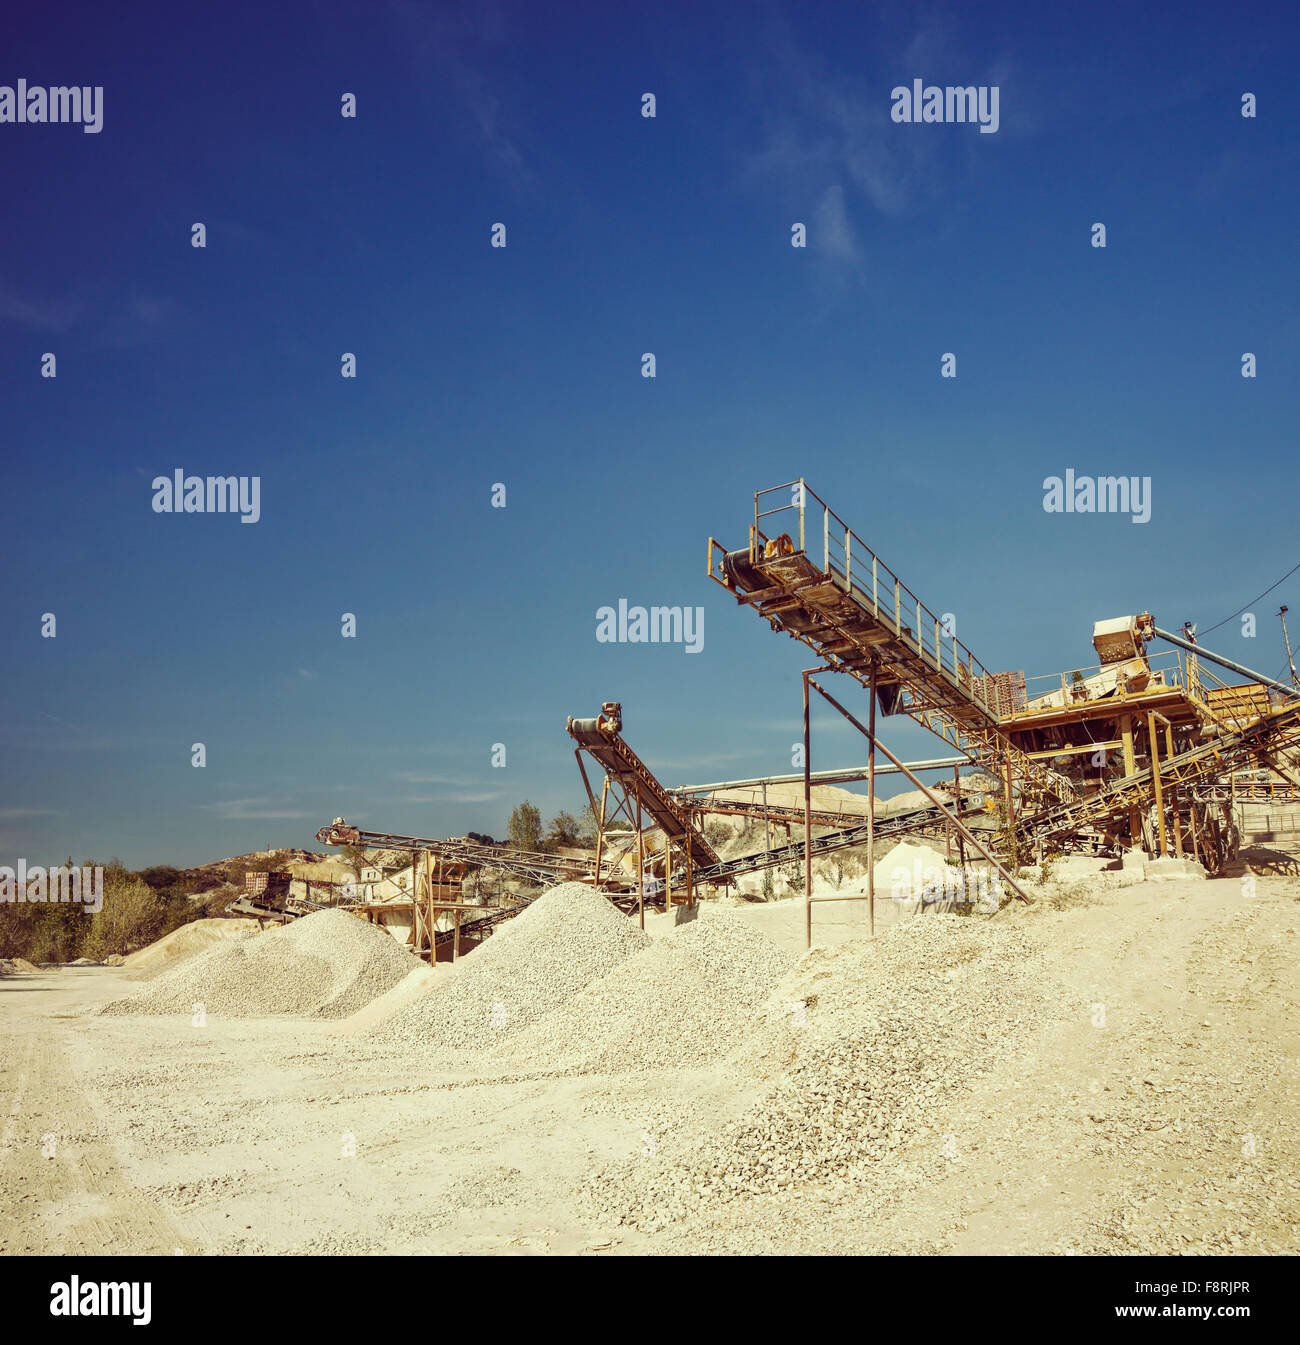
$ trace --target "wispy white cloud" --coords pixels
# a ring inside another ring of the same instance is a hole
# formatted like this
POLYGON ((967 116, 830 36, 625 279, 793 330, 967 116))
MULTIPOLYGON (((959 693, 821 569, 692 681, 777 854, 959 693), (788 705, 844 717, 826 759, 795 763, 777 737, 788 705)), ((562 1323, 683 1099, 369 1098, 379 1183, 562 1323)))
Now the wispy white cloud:
POLYGON ((839 183, 828 188, 819 202, 814 217, 814 238, 821 250, 832 259, 856 265, 859 259, 858 243, 845 206, 844 189, 839 183))
POLYGON ((498 790, 489 792, 445 793, 440 795, 420 796, 405 796, 400 801, 407 804, 428 805, 439 805, 492 802, 502 796, 498 790))
POLYGON ((85 309, 83 303, 75 298, 66 297, 37 299, 18 294, 6 287, 0 287, 0 320, 30 329, 54 333, 64 332, 79 319, 85 309))
POLYGON ((497 52, 509 39, 502 8, 492 3, 479 3, 465 8, 422 5, 409 0, 392 0, 390 9, 397 22, 403 49, 410 57, 423 82, 433 77, 440 85, 453 91, 468 111, 484 145, 511 176, 521 179, 530 176, 517 141, 524 122, 511 106, 508 79, 493 72, 497 52))
MULTIPOLYGON (((862 271, 864 233, 869 237, 870 214, 898 217, 951 191, 957 170, 978 171, 980 138, 915 133, 917 128, 895 124, 890 117, 892 88, 920 77, 930 82, 997 83, 996 70, 982 70, 974 64, 953 11, 946 5, 921 3, 897 16, 882 16, 872 37, 876 58, 849 74, 837 68, 835 61, 801 41, 796 25, 772 10, 764 41, 756 42, 752 83, 760 91, 751 119, 760 128, 757 142, 744 157, 744 177, 753 184, 776 189, 787 199, 809 202, 796 217, 810 220, 808 248, 823 257, 836 271, 862 271)), ((1006 58, 997 63, 1003 75, 1010 69, 1006 58)))
POLYGON ((172 324, 179 311, 179 306, 174 299, 132 288, 124 292, 115 286, 97 282, 77 294, 33 296, 0 283, 0 322, 7 322, 35 331, 57 335, 79 327, 96 333, 111 346, 130 346, 158 335, 172 324))
POLYGON ((200 809, 224 820, 292 820, 308 818, 314 814, 295 809, 285 801, 262 798, 247 798, 197 805, 200 809))
POLYGON ((140 747, 147 741, 142 737, 128 739, 95 733, 45 711, 37 711, 32 720, 27 722, 0 723, 0 743, 17 749, 37 749, 41 751, 104 751, 125 746, 140 747))

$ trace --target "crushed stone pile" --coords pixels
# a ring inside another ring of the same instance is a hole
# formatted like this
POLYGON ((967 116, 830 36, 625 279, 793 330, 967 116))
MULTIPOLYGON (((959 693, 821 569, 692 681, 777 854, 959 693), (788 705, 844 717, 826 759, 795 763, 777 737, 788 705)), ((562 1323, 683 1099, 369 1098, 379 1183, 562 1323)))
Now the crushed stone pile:
POLYGON ((174 965, 176 960, 203 951, 224 940, 248 938, 256 935, 261 931, 253 920, 232 918, 209 918, 186 923, 153 943, 133 952, 126 957, 124 965, 137 979, 145 979, 156 975, 174 965))
POLYGON ((764 1005, 759 1024, 726 1062, 738 1080, 758 1081, 749 1101, 729 1121, 697 1127, 686 1114, 667 1129, 655 1159, 636 1158, 601 1169, 582 1193, 584 1209, 594 1219, 657 1231, 739 1198, 814 1186, 832 1194, 861 1187, 905 1145, 921 1139, 939 1145, 946 1101, 959 1093, 994 1056, 1024 1041, 1035 1025, 1033 986, 1038 955, 1018 926, 939 914, 892 926, 876 939, 808 953, 764 1005))
POLYGON ((526 1058, 535 1067, 593 1073, 697 1068, 720 1060, 732 1049, 738 1035, 753 1026, 755 1013, 797 959, 725 910, 711 910, 618 964, 572 997, 498 1047, 498 1052, 526 1058))
POLYGON ((370 1038, 377 1042, 407 1046, 465 1050, 491 1048, 551 1011, 621 962, 648 946, 649 940, 632 921, 586 884, 567 882, 550 889, 465 958, 452 975, 404 1010, 376 1027, 370 1038))
MULTIPOLYGON (((918 898, 928 889, 942 887, 944 882, 954 882, 960 870, 948 864, 944 854, 926 845, 902 841, 890 849, 874 866, 874 880, 877 897, 918 898)), ((865 879, 859 884, 865 891, 865 879)))
POLYGON ((99 1009, 100 1014, 121 1015, 189 1014, 197 1002, 211 1015, 237 1017, 288 1015, 338 1019, 352 1014, 403 980, 421 962, 382 930, 342 911, 327 909, 251 938, 223 941, 171 967, 132 995, 108 1002, 99 1009))

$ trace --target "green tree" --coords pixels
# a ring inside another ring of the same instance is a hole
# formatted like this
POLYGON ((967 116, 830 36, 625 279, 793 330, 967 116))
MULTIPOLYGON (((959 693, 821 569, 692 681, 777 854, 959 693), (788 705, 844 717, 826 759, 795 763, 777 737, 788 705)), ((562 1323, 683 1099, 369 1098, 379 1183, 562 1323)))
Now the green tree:
POLYGON ((547 848, 570 847, 579 844, 580 824, 577 818, 570 812, 561 809, 551 821, 545 840, 547 848))
POLYGON ((595 846, 599 830, 599 818, 594 807, 589 802, 580 814, 577 844, 584 846, 591 847, 595 846))
POLYGON ((159 865, 140 871, 139 876, 153 890, 160 893, 177 887, 181 880, 181 873, 173 866, 159 865))
POLYGON ((359 845, 348 845, 341 848, 340 854, 346 861, 354 875, 359 878, 363 867, 370 867, 366 849, 359 845))
POLYGON ((542 849, 542 827, 540 810, 526 799, 512 811, 507 828, 507 836, 510 846, 517 849, 538 850, 542 849))

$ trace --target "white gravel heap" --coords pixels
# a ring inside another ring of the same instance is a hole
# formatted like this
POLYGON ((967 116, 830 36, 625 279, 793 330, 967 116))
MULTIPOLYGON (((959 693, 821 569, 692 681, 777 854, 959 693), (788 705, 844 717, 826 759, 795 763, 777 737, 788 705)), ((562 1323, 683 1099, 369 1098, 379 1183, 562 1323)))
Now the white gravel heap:
POLYGON ((179 959, 193 956, 225 940, 239 940, 257 936, 261 931, 254 920, 237 918, 209 918, 188 922, 155 942, 132 953, 125 959, 124 964, 134 980, 149 980, 175 967, 179 959))
POLYGON ((756 1012, 796 959, 724 909, 711 909, 624 961, 498 1048, 498 1053, 516 1055, 537 1067, 593 1073, 697 1068, 719 1060, 732 1050, 739 1035, 753 1026, 756 1012))
POLYGON ((157 976, 139 992, 103 1005, 98 1012, 111 1015, 141 1015, 192 1014, 194 1004, 202 1004, 207 1014, 232 1017, 288 1015, 341 1019, 355 1012, 405 978, 421 962, 384 931, 342 911, 326 909, 251 938, 217 944, 157 976))
POLYGON ((370 1036, 376 1042, 407 1046, 467 1050, 491 1048, 554 1009, 619 963, 646 947, 649 940, 634 923, 586 884, 566 882, 550 889, 461 961, 453 974, 402 1012, 380 1024, 370 1036))
POLYGON ((876 939, 808 953, 765 1004, 760 1025, 727 1062, 738 1080, 772 1079, 751 1104, 723 1126, 694 1134, 688 1117, 653 1159, 634 1159, 601 1171, 583 1197, 592 1218, 659 1231, 709 1206, 809 1185, 840 1192, 871 1178, 871 1170, 904 1144, 941 1126, 945 1100, 1032 1027, 1031 1017, 1007 1006, 1027 1003, 1026 983, 1034 975, 1030 944, 1015 925, 937 914, 893 925, 876 939))

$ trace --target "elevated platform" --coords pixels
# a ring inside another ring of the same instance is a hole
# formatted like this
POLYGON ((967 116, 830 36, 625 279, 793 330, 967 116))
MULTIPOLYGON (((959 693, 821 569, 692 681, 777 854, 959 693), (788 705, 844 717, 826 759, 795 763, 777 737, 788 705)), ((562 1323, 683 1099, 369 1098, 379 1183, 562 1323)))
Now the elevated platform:
POLYGON ((1006 675, 989 672, 951 632, 802 480, 756 493, 748 547, 730 552, 709 538, 709 576, 778 629, 810 647, 829 668, 848 673, 876 692, 884 714, 906 714, 947 741, 974 762, 1001 775, 1009 764, 1024 791, 1040 797, 1071 799, 1075 791, 1067 779, 1017 749, 999 723, 1002 714, 1013 709, 1005 694, 1006 675))

